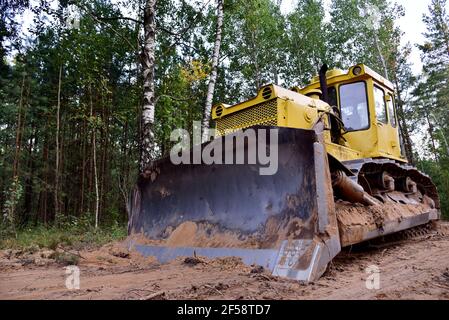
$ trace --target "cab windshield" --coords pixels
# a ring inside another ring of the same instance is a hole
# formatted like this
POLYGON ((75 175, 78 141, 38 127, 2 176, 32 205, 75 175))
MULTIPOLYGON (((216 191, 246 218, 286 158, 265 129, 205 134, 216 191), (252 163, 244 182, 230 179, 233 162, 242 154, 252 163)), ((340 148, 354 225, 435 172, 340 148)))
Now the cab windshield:
POLYGON ((352 84, 341 85, 339 89, 341 117, 347 131, 355 131, 364 130, 369 128, 369 118, 366 86, 365 82, 350 83, 352 84))

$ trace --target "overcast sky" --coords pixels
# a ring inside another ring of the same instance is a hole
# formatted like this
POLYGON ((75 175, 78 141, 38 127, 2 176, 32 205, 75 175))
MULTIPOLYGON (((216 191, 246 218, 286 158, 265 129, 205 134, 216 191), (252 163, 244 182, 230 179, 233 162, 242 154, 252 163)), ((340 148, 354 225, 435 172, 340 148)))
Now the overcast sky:
MULTIPOLYGON (((411 61, 413 64, 413 70, 416 75, 421 71, 422 65, 419 51, 414 44, 422 43, 425 40, 422 34, 425 30, 425 26, 422 20, 423 14, 428 12, 428 6, 432 0, 396 0, 396 2, 403 6, 405 10, 405 16, 399 20, 399 26, 405 33, 402 40, 403 44, 410 42, 413 46, 413 51, 411 57, 411 61)), ((282 11, 286 13, 292 10, 296 4, 297 0, 283 0, 282 5, 282 11)), ((327 11, 331 0, 324 0, 327 11)), ((446 5, 449 11, 449 1, 446 5)))

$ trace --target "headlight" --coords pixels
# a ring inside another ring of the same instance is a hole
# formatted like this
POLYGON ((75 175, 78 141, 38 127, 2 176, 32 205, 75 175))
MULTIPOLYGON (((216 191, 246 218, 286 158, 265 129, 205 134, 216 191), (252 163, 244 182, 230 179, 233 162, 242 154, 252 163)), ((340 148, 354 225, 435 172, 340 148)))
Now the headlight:
POLYGON ((353 68, 353 74, 356 76, 360 75, 362 72, 362 68, 359 66, 357 66, 353 68))

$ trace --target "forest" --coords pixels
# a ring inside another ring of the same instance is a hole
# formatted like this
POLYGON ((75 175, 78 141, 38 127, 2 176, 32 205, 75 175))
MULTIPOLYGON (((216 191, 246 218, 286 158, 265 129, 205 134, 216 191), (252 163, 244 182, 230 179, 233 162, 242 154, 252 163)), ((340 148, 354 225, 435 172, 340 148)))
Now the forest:
POLYGON ((193 121, 202 121, 204 127, 210 126, 210 107, 217 103, 233 104, 253 96, 261 86, 274 83, 287 88, 306 85, 324 63, 344 70, 357 63, 363 63, 389 79, 397 89, 397 113, 406 156, 411 164, 432 177, 440 193, 443 214, 449 218, 449 19, 447 0, 432 0, 423 19, 426 29, 423 44, 402 43, 403 33, 397 22, 405 14, 403 8, 392 0, 297 0, 288 12, 281 10, 282 0, 21 0, 0 0, 0 203, 2 236, 23 229, 68 223, 88 225, 92 229, 126 228, 129 192, 150 161, 168 154, 171 147, 170 134, 176 127, 193 131, 193 121), (410 55, 415 44, 420 51, 423 68, 418 76, 412 70, 410 55))

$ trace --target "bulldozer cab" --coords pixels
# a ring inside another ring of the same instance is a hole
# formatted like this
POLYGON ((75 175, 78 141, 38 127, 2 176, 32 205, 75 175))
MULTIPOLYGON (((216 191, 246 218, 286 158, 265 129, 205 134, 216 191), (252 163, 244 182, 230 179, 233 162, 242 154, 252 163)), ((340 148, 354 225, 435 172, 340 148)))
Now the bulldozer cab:
MULTIPOLYGON (((340 70, 329 70, 326 75, 328 87, 328 101, 330 105, 336 107, 343 125, 342 139, 337 143, 358 151, 357 158, 378 158, 382 157, 405 162, 401 152, 398 124, 395 106, 394 88, 392 83, 364 65, 355 65, 346 73, 340 70)), ((301 89, 293 89, 302 94, 307 95, 320 87, 319 80, 316 76, 309 85, 301 89)), ((329 144, 331 150, 337 147, 329 144)), ((340 161, 346 161, 353 160, 344 158, 340 161)))

